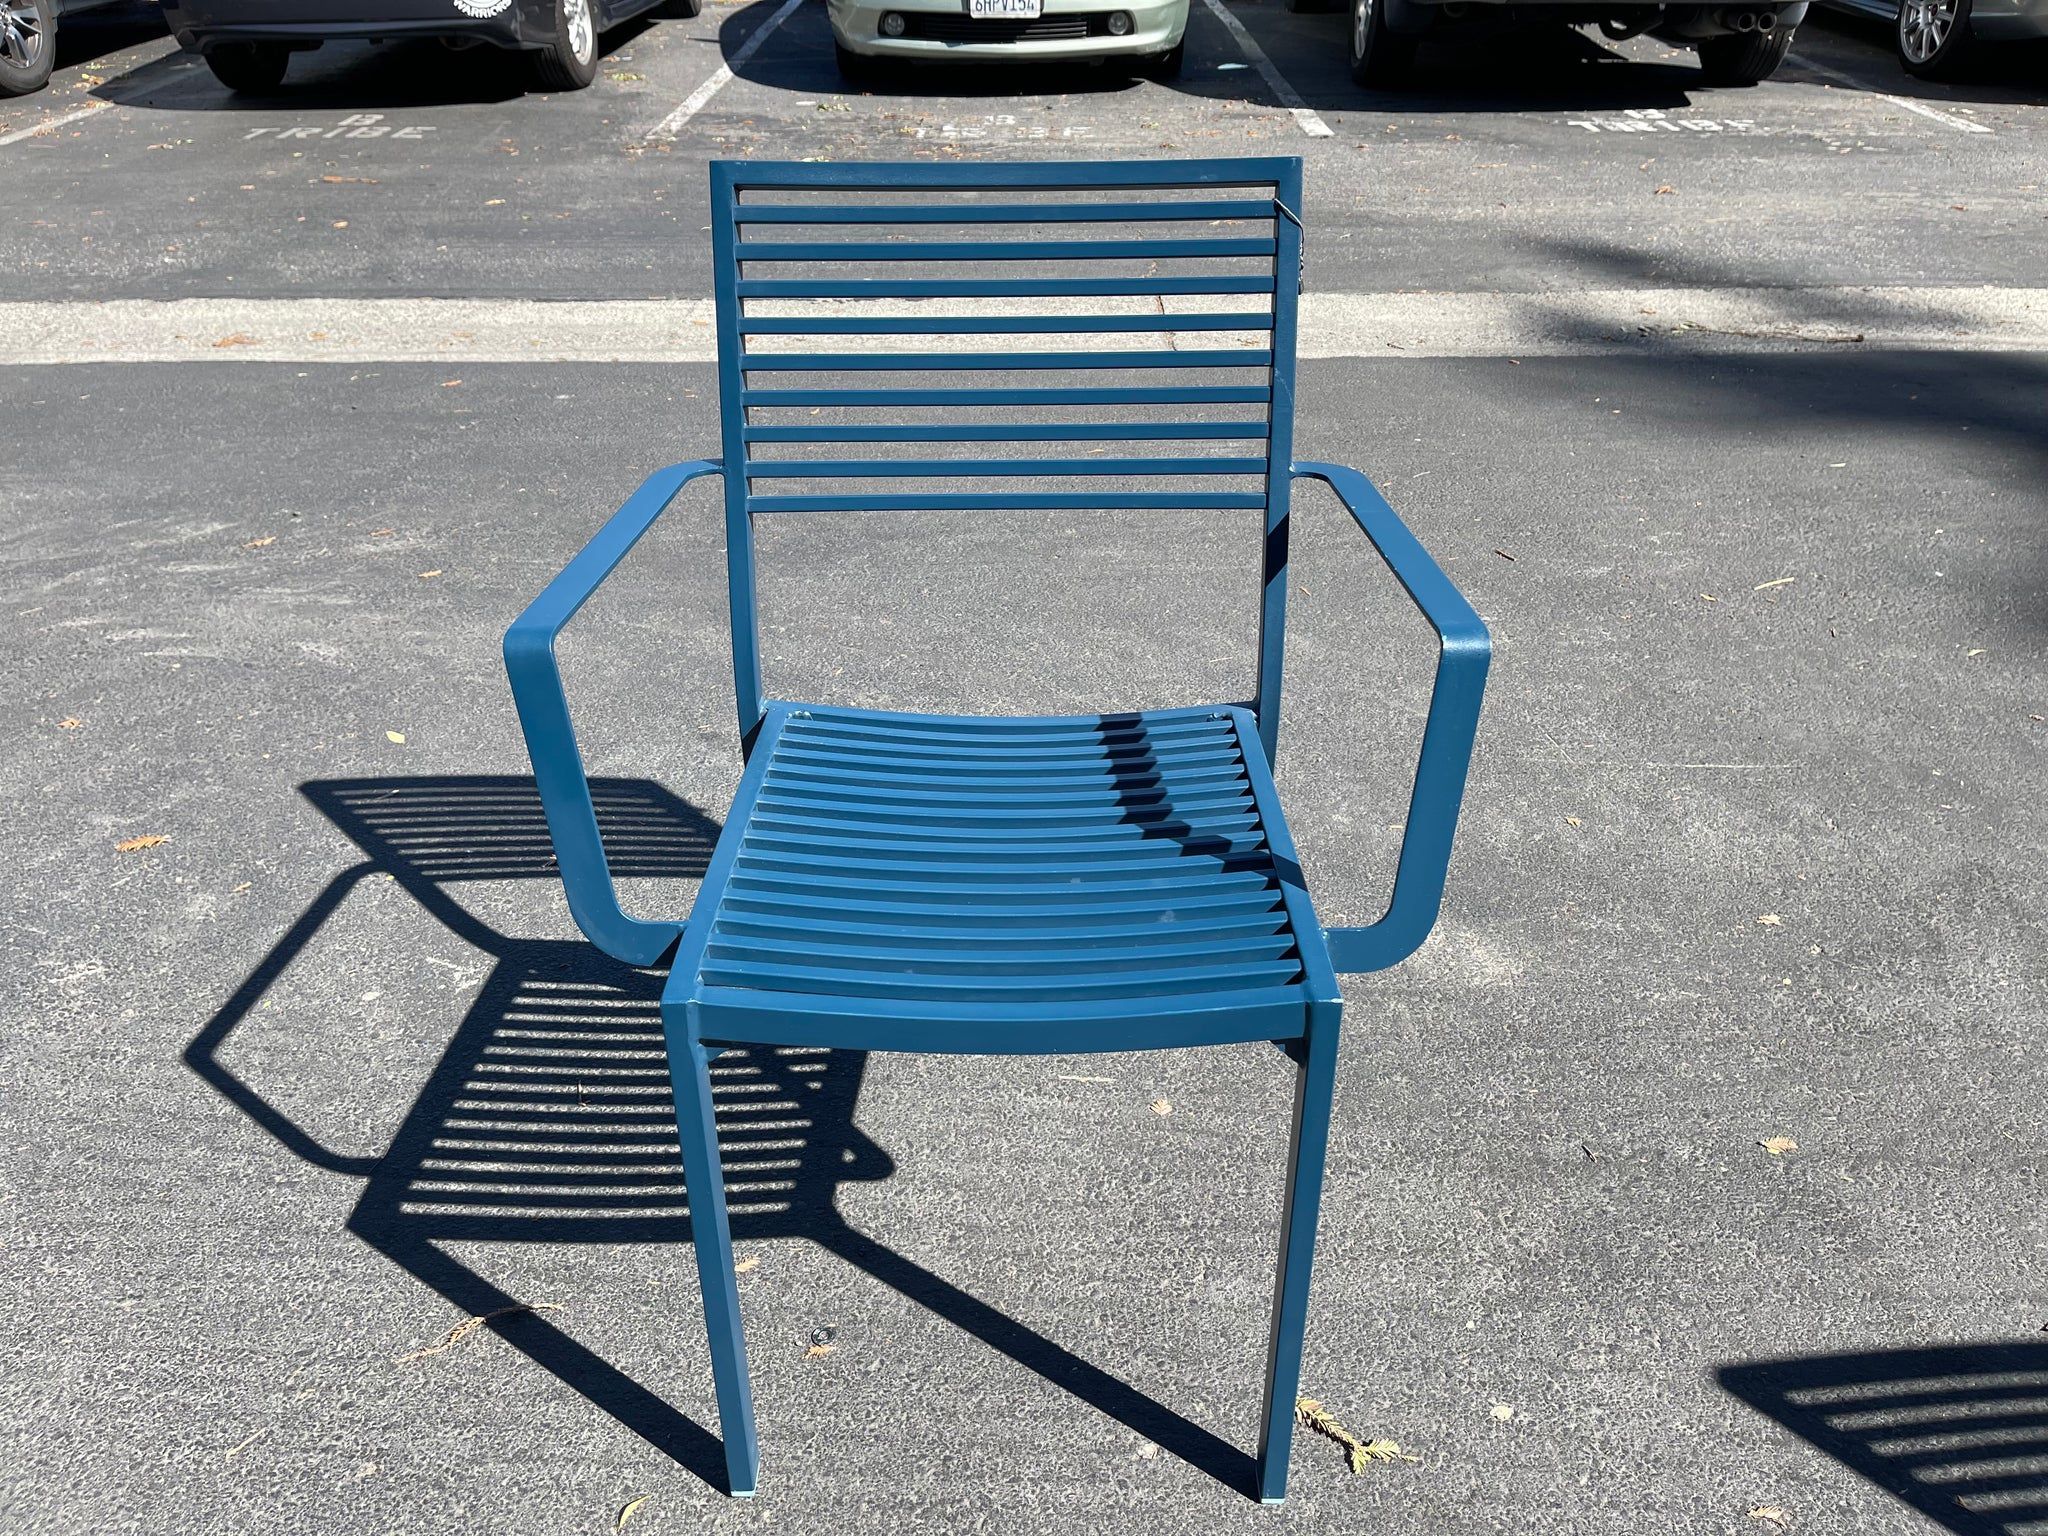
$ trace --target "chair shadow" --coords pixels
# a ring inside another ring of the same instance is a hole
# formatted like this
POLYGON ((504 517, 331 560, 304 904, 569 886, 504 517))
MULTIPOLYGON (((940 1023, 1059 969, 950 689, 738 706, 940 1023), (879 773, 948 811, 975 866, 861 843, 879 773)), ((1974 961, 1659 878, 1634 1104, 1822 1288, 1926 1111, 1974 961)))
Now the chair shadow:
POLYGON ((1729 1392, 1957 1536, 2018 1536, 2048 1528, 2048 1342, 1995 1341, 1985 1343, 1740 1363, 1719 1368, 1715 1379, 1729 1392))
MULTIPOLYGON (((455 894, 464 883, 556 878, 552 848, 532 779, 480 776, 318 781, 301 790, 366 856, 333 878, 185 1049, 187 1066, 298 1157, 364 1184, 345 1229, 707 1483, 726 1486, 719 1439, 450 1251, 451 1243, 688 1243, 688 1212, 658 1003, 663 977, 612 961, 585 942, 507 937, 475 915, 455 894), (462 941, 491 958, 493 967, 385 1151, 369 1158, 335 1153, 221 1061, 228 1039, 363 880, 386 875, 462 941)), ((889 1178, 894 1161, 853 1124, 866 1053, 758 1046, 724 1051, 711 1069, 731 1229, 736 1241, 810 1240, 1229 1486, 1254 1491, 1253 1459, 1233 1446, 844 1221, 835 1204, 841 1183, 889 1178)), ((700 878, 718 827, 689 804, 646 780, 595 779, 590 787, 612 868, 619 878, 700 878)))

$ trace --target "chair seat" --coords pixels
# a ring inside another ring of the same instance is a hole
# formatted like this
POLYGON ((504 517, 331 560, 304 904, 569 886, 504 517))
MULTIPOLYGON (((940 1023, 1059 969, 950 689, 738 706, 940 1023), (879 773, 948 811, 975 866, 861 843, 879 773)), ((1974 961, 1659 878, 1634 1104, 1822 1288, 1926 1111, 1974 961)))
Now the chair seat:
POLYGON ((1083 1051, 1300 1037, 1310 1000, 1334 1000, 1336 985, 1249 712, 1226 706, 1056 718, 937 716, 780 704, 771 705, 673 966, 664 1006, 697 1010, 700 1039, 960 1051, 1083 1051))

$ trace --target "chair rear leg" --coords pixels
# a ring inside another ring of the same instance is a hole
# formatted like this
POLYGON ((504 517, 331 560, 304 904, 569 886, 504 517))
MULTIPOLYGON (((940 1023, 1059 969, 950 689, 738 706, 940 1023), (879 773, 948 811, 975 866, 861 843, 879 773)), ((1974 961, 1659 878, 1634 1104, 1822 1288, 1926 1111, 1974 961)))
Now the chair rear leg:
POLYGON ((712 1363, 731 1496, 750 1497, 757 1489, 759 1457, 708 1067, 715 1052, 695 1039, 693 1030, 687 1039, 671 1034, 669 1054, 695 1252, 712 1363))
POLYGON ((1260 1500, 1277 1505, 1284 1497, 1293 1435, 1314 1248, 1333 1099, 1340 1005, 1333 1003, 1311 1003, 1307 1031, 1298 1048, 1295 1104, 1280 1246, 1280 1261, 1269 1349, 1268 1379, 1257 1472, 1260 1500))

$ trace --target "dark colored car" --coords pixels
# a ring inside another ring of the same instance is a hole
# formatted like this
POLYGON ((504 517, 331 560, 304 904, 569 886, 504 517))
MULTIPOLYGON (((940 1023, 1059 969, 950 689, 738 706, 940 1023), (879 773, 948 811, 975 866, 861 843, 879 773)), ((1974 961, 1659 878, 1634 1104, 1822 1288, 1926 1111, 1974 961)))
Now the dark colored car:
POLYGON ((24 95, 41 89, 48 82, 53 64, 60 16, 114 4, 121 0, 0 0, 0 95, 24 95))
MULTIPOLYGON (((457 45, 480 43, 529 53, 538 83, 549 90, 573 90, 588 86, 595 78, 600 33, 664 2, 660 0, 163 0, 170 31, 182 47, 199 51, 217 78, 235 92, 254 93, 274 91, 284 79, 291 54, 315 49, 330 40, 394 41, 431 38, 457 45)), ((696 15, 702 0, 666 0, 673 15, 696 15)))

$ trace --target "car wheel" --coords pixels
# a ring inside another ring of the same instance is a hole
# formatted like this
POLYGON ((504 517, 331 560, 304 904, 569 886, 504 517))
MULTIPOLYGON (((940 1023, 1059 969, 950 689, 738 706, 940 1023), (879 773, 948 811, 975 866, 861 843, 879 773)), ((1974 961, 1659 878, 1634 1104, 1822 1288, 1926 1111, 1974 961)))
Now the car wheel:
POLYGON ((276 91, 285 77, 289 61, 289 51, 283 44, 269 43, 220 44, 204 53, 205 62, 219 82, 238 94, 261 95, 276 91))
POLYGON ((1368 87, 1388 88, 1400 85, 1411 71, 1420 39, 1394 34, 1388 28, 1385 17, 1385 0, 1351 0, 1350 74, 1355 82, 1368 87))
POLYGON ((532 71, 538 86, 549 91, 573 91, 588 87, 596 78, 598 45, 593 0, 554 0, 555 25, 553 42, 533 52, 532 71))
POLYGON ((1768 32, 1754 32, 1713 37, 1700 42, 1698 50, 1703 71, 1709 83, 1724 86, 1753 86, 1770 76, 1784 60, 1792 43, 1794 27, 1777 27, 1768 32))
POLYGON ((1955 73, 1968 53, 1971 39, 1970 20, 1971 0, 1901 0, 1895 31, 1895 42, 1902 65, 1909 73, 1922 78, 1944 78, 1955 73))
POLYGON ((50 0, 0 0, 0 95, 24 95, 41 89, 48 82, 54 62, 56 27, 50 0))
POLYGON ((1183 72, 1184 60, 1184 40, 1163 53, 1142 60, 1141 71, 1146 78, 1163 82, 1177 80, 1183 72))

